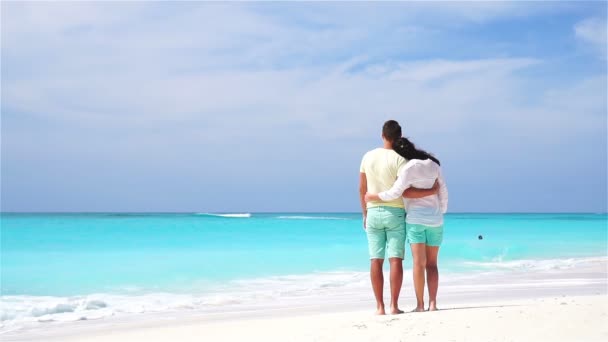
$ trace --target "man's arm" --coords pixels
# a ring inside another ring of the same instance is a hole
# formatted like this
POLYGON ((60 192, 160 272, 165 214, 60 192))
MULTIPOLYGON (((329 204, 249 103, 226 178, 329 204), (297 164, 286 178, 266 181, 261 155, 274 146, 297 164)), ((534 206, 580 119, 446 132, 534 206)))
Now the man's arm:
POLYGON ((365 196, 365 201, 390 201, 395 200, 403 196, 404 191, 409 187, 409 183, 407 181, 407 171, 406 167, 399 170, 398 178, 390 189, 377 194, 367 193, 365 196))
POLYGON ((437 179, 431 189, 422 189, 410 187, 403 192, 403 197, 412 199, 421 198, 434 195, 438 193, 440 186, 440 185, 437 179))
POLYGON ((403 194, 404 190, 408 188, 407 177, 407 169, 402 168, 399 173, 397 179, 389 190, 382 192, 378 194, 368 194, 365 199, 369 201, 371 200, 390 201, 400 198, 403 194))
POLYGON ((382 201, 378 194, 366 193, 365 196, 365 200, 366 202, 375 201, 382 201))
POLYGON ((366 174, 362 172, 360 172, 359 190, 360 200, 363 216, 363 224, 364 230, 366 227, 367 207, 365 199, 365 195, 367 191, 367 183, 366 174))

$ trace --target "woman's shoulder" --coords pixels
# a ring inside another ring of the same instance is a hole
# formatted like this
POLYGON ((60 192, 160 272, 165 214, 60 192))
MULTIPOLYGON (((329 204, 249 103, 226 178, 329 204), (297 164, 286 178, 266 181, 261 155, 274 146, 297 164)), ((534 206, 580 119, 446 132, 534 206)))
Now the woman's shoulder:
POLYGON ((404 168, 405 169, 414 169, 412 168, 430 170, 437 172, 439 172, 440 168, 440 165, 430 159, 420 160, 422 159, 412 159, 407 162, 404 168))
POLYGON ((413 167, 417 165, 423 165, 425 161, 424 160, 416 159, 411 159, 407 161, 406 166, 407 167, 413 167))

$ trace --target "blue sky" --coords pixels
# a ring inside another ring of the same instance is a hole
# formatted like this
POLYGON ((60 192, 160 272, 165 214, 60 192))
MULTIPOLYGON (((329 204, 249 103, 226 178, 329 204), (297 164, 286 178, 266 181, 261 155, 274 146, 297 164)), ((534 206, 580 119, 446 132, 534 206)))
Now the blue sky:
POLYGON ((2 211, 178 211, 182 212, 331 211, 358 211, 358 169, 363 153, 381 144, 380 133, 383 121, 394 118, 402 124, 406 136, 441 159, 450 192, 450 212, 605 212, 607 208, 607 91, 606 2, 485 2, 325 3, 148 3, 138 2, 44 3, 2 2, 2 102, 2 211))

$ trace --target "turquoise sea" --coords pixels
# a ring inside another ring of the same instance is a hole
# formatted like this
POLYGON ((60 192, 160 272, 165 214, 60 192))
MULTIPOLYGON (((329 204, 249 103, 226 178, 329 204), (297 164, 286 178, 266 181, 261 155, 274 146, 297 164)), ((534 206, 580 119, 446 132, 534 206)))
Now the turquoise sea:
MULTIPOLYGON (((262 303, 288 297, 309 296, 357 286, 368 287, 367 244, 359 213, 254 213, 210 214, 201 213, 159 214, 118 213, 66 214, 22 214, 2 213, 1 218, 1 265, 2 327, 6 329, 24 323, 61 320, 89 319, 124 313, 187 309, 204 310, 219 306, 262 303)), ((448 214, 445 221, 445 240, 440 252, 440 270, 446 276, 498 271, 541 270, 568 267, 588 258, 607 258, 607 214, 448 214)), ((412 263, 407 250, 406 269, 412 263)))

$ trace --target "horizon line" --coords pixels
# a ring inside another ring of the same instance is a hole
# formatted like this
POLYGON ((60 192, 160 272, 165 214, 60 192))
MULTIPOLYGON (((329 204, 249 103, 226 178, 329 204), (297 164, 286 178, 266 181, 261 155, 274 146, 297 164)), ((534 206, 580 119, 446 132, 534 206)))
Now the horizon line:
MULTIPOLYGON (((361 211, 220 211, 211 211, 207 212, 199 211, 118 211, 0 211, 0 214, 282 214, 286 213, 299 214, 361 214, 361 211)), ((444 215, 457 214, 608 214, 608 211, 601 212, 585 211, 561 211, 547 212, 537 211, 516 212, 482 211, 478 212, 466 211, 457 211, 455 212, 449 212, 444 215)))

